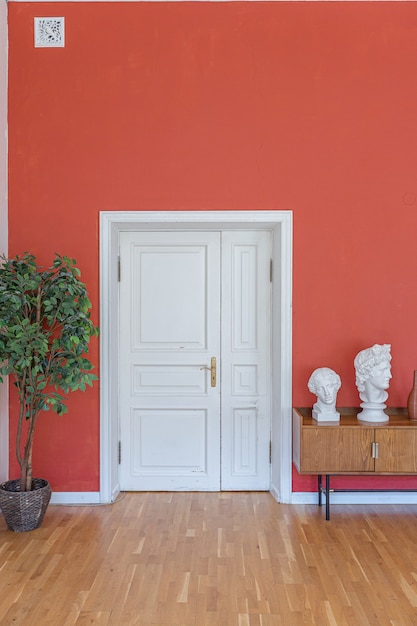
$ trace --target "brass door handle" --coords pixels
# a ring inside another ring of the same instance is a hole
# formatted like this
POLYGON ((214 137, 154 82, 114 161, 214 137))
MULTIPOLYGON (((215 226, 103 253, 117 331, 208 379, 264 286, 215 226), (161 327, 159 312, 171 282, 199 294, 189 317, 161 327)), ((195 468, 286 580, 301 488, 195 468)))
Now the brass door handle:
POLYGON ((212 357, 211 360, 211 367, 205 366, 200 367, 200 370, 207 370, 211 372, 211 387, 216 387, 217 371, 216 357, 212 357))

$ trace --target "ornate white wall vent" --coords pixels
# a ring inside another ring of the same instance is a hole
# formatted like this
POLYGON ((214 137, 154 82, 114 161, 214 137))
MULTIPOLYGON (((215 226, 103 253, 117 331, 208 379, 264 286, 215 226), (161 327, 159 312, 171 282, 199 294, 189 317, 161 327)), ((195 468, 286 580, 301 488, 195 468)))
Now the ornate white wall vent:
POLYGON ((34 17, 34 35, 35 47, 64 47, 64 17, 34 17))

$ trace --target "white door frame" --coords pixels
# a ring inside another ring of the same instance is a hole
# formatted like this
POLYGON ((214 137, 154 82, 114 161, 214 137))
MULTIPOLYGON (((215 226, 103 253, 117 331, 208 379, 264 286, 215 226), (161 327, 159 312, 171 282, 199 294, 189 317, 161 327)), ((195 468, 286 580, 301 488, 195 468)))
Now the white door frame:
POLYGON ((102 211, 100 217, 100 502, 105 503, 114 501, 120 490, 118 474, 118 307, 118 299, 113 295, 118 293, 118 250, 119 232, 123 230, 243 230, 270 229, 273 233, 273 254, 274 268, 272 280, 272 435, 271 478, 270 492, 278 502, 289 503, 291 499, 292 461, 292 258, 292 211, 170 211, 112 212, 102 211))

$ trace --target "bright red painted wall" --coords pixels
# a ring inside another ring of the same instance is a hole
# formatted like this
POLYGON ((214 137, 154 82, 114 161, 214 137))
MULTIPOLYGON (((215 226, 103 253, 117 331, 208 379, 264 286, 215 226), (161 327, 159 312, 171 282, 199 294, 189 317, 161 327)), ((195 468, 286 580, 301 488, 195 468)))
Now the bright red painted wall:
MULTIPOLYGON (((416 326, 417 138, 417 4, 412 2, 142 3, 13 3, 9 3, 10 66, 9 70, 10 254, 29 249, 47 263, 55 250, 76 258, 89 289, 98 321, 98 218, 100 210, 291 209, 294 213, 294 289, 293 356, 294 405, 308 406, 315 400, 305 386, 312 369, 324 365, 334 368, 343 378, 337 404, 347 406, 359 403, 354 381, 353 358, 358 351, 375 343, 392 343, 393 367, 389 405, 404 406, 417 362, 416 326), (66 42, 65 49, 35 49, 33 45, 33 16, 65 16, 66 42)), ((49 477, 55 490, 97 490, 99 486, 99 385, 92 391, 71 396, 69 417, 43 416, 37 443, 36 473, 49 477)), ((294 490, 314 489, 315 480, 294 475, 294 490)), ((91 354, 98 366, 98 342, 93 343, 91 354)))

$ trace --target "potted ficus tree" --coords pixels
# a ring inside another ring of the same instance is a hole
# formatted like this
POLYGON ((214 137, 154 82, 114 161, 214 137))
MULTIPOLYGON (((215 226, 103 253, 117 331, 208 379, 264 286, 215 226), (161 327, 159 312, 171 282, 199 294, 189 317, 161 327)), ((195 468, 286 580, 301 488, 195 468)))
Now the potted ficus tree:
POLYGON ((34 256, 27 252, 12 258, 0 257, 0 383, 4 376, 9 376, 17 390, 19 406, 16 440, 16 456, 20 469, 20 478, 0 484, 0 507, 10 530, 21 531, 31 530, 41 525, 51 494, 48 480, 32 477, 32 456, 35 431, 41 411, 54 410, 59 416, 67 411, 64 394, 77 390, 84 390, 97 378, 91 371, 93 367, 85 355, 88 351, 90 338, 99 332, 90 319, 91 304, 74 259, 56 254, 52 265, 46 269, 38 265, 34 256))

